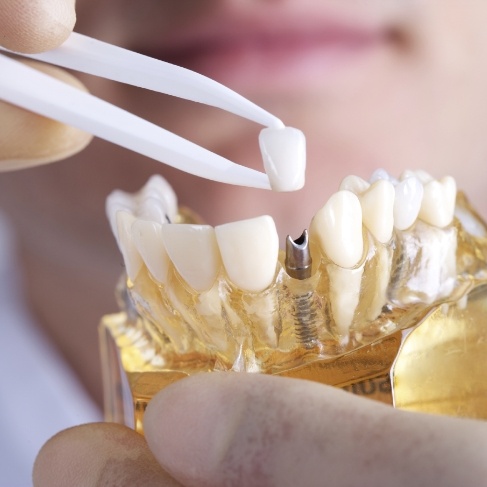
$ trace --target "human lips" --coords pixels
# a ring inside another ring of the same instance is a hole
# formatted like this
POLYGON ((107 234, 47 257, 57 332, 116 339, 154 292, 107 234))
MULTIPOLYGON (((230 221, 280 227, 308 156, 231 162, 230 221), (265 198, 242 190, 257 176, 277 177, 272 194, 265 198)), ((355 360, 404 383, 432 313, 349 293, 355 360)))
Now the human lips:
POLYGON ((346 66, 372 52, 389 41, 391 29, 383 22, 360 21, 356 18, 350 19, 345 16, 328 15, 319 17, 286 15, 275 17, 271 20, 257 17, 247 18, 219 18, 177 33, 161 46, 154 42, 150 48, 142 49, 145 54, 197 71, 236 89, 270 86, 274 89, 289 89, 315 82, 323 83, 328 78, 333 78, 346 66))

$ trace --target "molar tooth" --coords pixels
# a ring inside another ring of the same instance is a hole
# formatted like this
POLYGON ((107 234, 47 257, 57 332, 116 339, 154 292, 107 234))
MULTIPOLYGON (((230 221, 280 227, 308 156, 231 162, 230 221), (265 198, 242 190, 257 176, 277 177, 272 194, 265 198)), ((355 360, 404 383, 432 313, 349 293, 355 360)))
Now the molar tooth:
POLYGON ((414 176, 403 179, 395 188, 394 215, 394 226, 399 230, 404 230, 412 226, 416 220, 420 210, 423 197, 423 186, 418 178, 414 176))
POLYGON ((400 175, 400 180, 404 180, 411 177, 416 177, 421 183, 426 184, 435 179, 427 172, 423 170, 406 170, 400 175))
POLYGON ((162 238, 168 254, 176 269, 183 279, 194 289, 199 292, 206 291, 212 287, 215 281, 221 266, 221 261, 216 241, 214 228, 208 225, 174 224, 161 225, 162 238))
POLYGON ((237 287, 250 292, 259 292, 264 290, 273 282, 276 270, 279 248, 279 240, 274 221, 269 215, 222 225, 215 227, 216 236, 225 269, 229 278, 237 287))
POLYGON ((142 266, 143 262, 141 257, 134 243, 132 233, 132 226, 136 219, 133 214, 128 211, 121 210, 116 213, 117 239, 118 244, 123 257, 128 277, 133 281, 134 281, 142 266))
POLYGON ((385 169, 381 168, 374 170, 369 180, 371 184, 372 184, 380 180, 385 180, 390 182, 394 185, 398 183, 397 179, 390 175, 385 169))
POLYGON ((279 192, 290 191, 294 191, 300 189, 304 186, 305 178, 306 156, 306 143, 304 134, 300 130, 290 127, 282 128, 264 128, 260 133, 259 138, 259 142, 264 164, 265 170, 269 178, 272 189, 279 192))
POLYGON ((451 176, 446 176, 439 181, 433 180, 424 185, 424 192, 421 207, 419 214, 419 218, 429 224, 441 228, 445 227, 451 223, 454 215, 456 195, 456 182, 451 176))
POLYGON ((393 212, 395 192, 393 184, 389 181, 384 179, 378 179, 366 192, 361 195, 360 200, 362 208, 363 221, 365 225, 374 237, 381 243, 387 243, 392 236, 393 228, 393 212))
POLYGON ((363 250, 362 217, 362 210, 358 197, 350 191, 342 190, 332 195, 326 204, 317 212, 312 221, 310 231, 317 236, 322 249, 333 262, 341 267, 348 268, 354 267, 362 258, 363 250))
POLYGON ((163 242, 162 233, 162 225, 154 221, 146 221, 138 219, 132 224, 132 233, 135 245, 138 251, 152 276, 160 283, 167 283, 167 279, 169 266, 169 258, 163 242))
POLYGON ((344 178, 341 183, 339 189, 342 190, 346 190, 351 192, 357 195, 359 195, 366 191, 370 187, 370 183, 358 176, 351 175, 344 178))

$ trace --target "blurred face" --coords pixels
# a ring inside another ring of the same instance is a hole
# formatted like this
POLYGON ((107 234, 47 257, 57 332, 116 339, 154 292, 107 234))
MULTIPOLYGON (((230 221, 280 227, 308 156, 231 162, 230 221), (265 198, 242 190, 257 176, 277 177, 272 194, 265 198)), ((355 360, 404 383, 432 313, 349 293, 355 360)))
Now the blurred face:
MULTIPOLYGON (((459 178, 459 186, 467 188, 474 198, 481 199, 475 173, 486 155, 487 99, 484 87, 487 80, 487 35, 483 26, 487 17, 487 7, 482 0, 413 0, 407 1, 307 0, 293 1, 185 0, 132 2, 127 0, 100 1, 80 0, 79 30, 152 56, 199 71, 230 86, 277 115, 287 124, 301 128, 308 137, 308 183, 306 189, 294 195, 270 195, 225 188, 206 190, 207 183, 167 172, 184 203, 204 195, 203 216, 213 223, 269 212, 275 216, 282 234, 300 232, 344 176, 353 173, 366 177, 377 167, 384 167, 396 175, 406 168, 423 168, 438 176, 449 173, 459 178), (229 193, 234 205, 221 205, 221 193, 229 193), (194 186, 202 190, 195 194, 194 186)), ((119 103, 190 139, 238 162, 261 168, 256 138, 259 127, 235 117, 189 103, 117 87, 113 93, 119 103)), ((138 165, 132 162, 127 170, 139 173, 138 165)), ((166 171, 153 164, 149 171, 166 171)))
MULTIPOLYGON (((38 308, 44 307, 46 325, 62 346, 66 343, 73 360, 86 369, 85 350, 96 352, 94 326, 101 312, 113 310, 106 305, 120 261, 103 213, 103 200, 115 186, 134 192, 152 173, 161 172, 174 187, 182 204, 195 208, 211 225, 269 213, 275 218, 281 237, 298 235, 347 174, 357 174, 367 179, 374 168, 383 167, 395 175, 407 168, 423 168, 438 177, 451 173, 480 209, 487 212, 487 201, 479 174, 487 155, 487 29, 487 3, 483 0, 298 0, 102 0, 77 0, 77 31, 199 71, 228 85, 306 134, 308 145, 308 177, 305 189, 295 194, 278 194, 221 185, 186 175, 97 140, 85 152, 63 163, 0 177, 0 198, 19 225, 31 274, 32 296, 42 296, 34 287, 43 288, 41 259, 49 260, 50 280, 60 279, 57 294, 36 299, 38 308), (84 322, 93 324, 86 347, 79 347, 79 336, 58 331, 57 322, 63 322, 76 304, 84 322), (64 278, 81 291, 70 301, 64 278)), ((235 161, 260 169, 261 161, 256 138, 261 127, 214 109, 93 78, 82 77, 93 93, 235 161)))

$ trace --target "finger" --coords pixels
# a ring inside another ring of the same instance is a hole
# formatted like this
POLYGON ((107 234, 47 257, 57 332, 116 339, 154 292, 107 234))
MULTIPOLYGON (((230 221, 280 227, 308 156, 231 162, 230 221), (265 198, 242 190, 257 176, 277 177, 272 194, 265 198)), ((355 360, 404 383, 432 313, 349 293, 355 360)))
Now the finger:
POLYGON ((180 485, 166 474, 154 458, 142 436, 125 427, 109 423, 86 425, 65 430, 48 441, 41 450, 36 460, 33 473, 34 487, 55 487, 78 486, 89 487, 94 486, 101 487, 106 486, 129 487, 141 486, 148 487, 180 487, 180 485))
MULTIPOLYGON (((43 164, 66 158, 82 150, 92 140, 92 135, 75 128, 68 126, 17 107, 8 103, 0 101, 0 171, 5 171, 43 164)), ((23 62, 82 90, 86 90, 78 80, 66 72, 58 68, 32 61, 23 61, 23 62)))
POLYGON ((0 7, 0 44, 10 50, 27 53, 36 53, 52 49, 63 43, 72 31, 76 20, 75 9, 75 0, 0 0, 0 7))
POLYGON ((154 398, 146 412, 144 430, 148 443, 156 458, 171 475, 188 487, 225 486, 329 486, 372 485, 376 487, 403 486, 457 486, 480 485, 487 476, 485 453, 487 445, 485 423, 408 413, 335 389, 309 382, 261 375, 214 373, 185 379, 165 389, 154 398))

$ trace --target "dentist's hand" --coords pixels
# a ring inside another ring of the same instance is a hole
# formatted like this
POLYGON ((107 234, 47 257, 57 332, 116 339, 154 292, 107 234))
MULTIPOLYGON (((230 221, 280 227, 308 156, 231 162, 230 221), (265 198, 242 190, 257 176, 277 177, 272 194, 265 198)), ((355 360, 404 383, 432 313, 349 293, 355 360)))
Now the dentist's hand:
POLYGON ((58 46, 64 42, 73 30, 76 21, 75 6, 75 0, 0 0, 0 44, 10 50, 27 53, 35 53, 49 50, 58 46))
POLYGON ((336 389, 311 382, 254 374, 215 373, 195 376, 175 383, 155 396, 147 410, 144 425, 147 443, 136 433, 116 425, 88 425, 66 431, 50 440, 41 451, 34 470, 35 487, 82 486, 126 486, 245 487, 319 487, 371 486, 376 487, 430 487, 477 487, 484 484, 487 477, 487 423, 453 418, 405 412, 336 389), (164 470, 180 483, 174 483, 164 470))
MULTIPOLYGON (((83 149, 93 137, 83 132, 0 101, 0 171, 11 170, 56 161, 70 156, 83 149)), ((0 0, 0 45, 17 52, 32 53, 53 49, 63 43, 72 31, 76 20, 73 0, 0 0)), ((57 68, 30 61, 24 61, 30 65, 74 86, 84 89, 83 85, 74 77, 57 68)))

